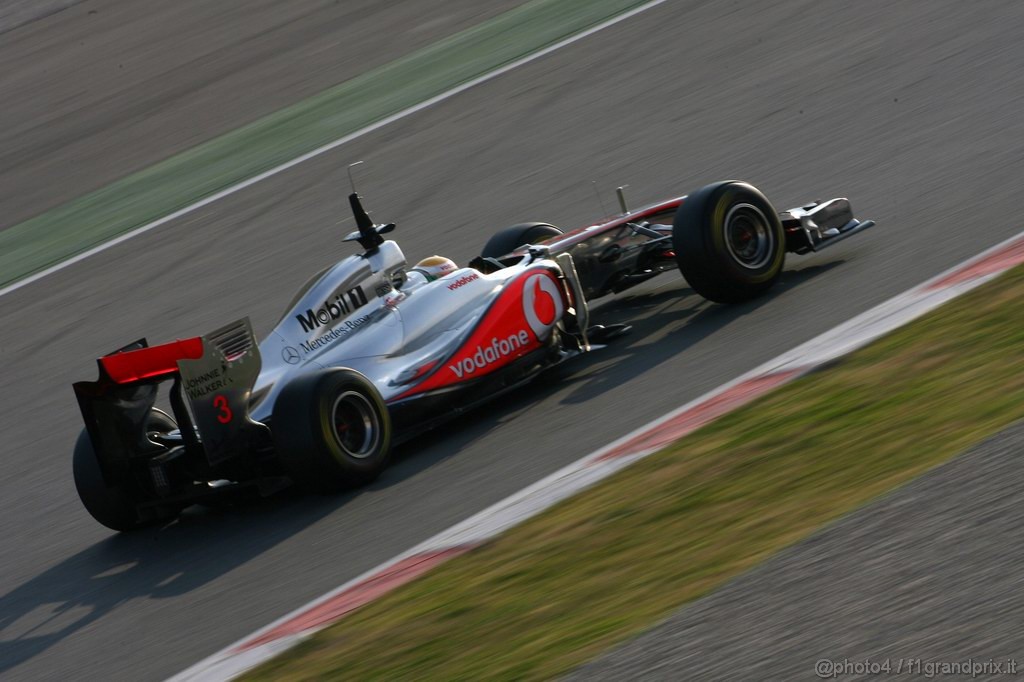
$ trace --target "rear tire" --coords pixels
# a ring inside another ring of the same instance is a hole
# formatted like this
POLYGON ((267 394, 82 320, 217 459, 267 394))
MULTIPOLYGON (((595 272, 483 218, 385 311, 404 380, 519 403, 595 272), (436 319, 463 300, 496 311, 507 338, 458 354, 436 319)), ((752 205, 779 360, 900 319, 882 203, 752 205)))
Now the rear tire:
POLYGON ((561 230, 551 224, 540 222, 529 222, 514 225, 506 228, 494 234, 485 245, 481 254, 485 258, 500 258, 527 244, 537 244, 563 234, 561 230))
POLYGON ((287 385, 276 400, 272 421, 272 428, 279 459, 286 472, 299 487, 318 493, 329 494, 371 482, 386 468, 390 458, 391 424, 388 409, 376 388, 361 374, 351 369, 333 369, 298 377, 287 385))
POLYGON ((679 269, 691 287, 706 299, 721 303, 738 303, 758 296, 773 286, 781 274, 785 257, 785 238, 779 215, 761 192, 746 182, 726 181, 706 186, 686 198, 676 213, 673 226, 673 241, 679 269))
MULTIPOLYGON (((122 532, 136 529, 166 519, 155 515, 148 518, 141 518, 135 507, 145 497, 145 493, 135 480, 128 476, 110 486, 103 476, 98 459, 87 430, 83 429, 76 442, 73 457, 73 474, 76 488, 83 505, 96 521, 113 530, 122 532)), ((177 428, 173 419, 161 410, 153 409, 150 414, 146 430, 165 433, 177 428)))

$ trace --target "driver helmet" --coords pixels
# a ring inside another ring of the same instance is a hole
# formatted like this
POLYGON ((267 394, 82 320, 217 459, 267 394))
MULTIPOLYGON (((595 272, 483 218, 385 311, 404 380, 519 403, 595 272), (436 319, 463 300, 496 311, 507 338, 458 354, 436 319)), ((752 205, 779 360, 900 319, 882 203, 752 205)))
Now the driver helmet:
POLYGON ((448 274, 455 271, 457 267, 453 261, 447 258, 435 255, 423 259, 414 265, 411 271, 422 273, 428 282, 433 281, 448 274))

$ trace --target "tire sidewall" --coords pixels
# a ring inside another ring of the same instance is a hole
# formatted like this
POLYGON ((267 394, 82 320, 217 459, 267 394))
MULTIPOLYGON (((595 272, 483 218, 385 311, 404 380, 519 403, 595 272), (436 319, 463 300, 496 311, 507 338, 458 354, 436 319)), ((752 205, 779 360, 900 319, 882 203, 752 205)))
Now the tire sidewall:
POLYGON ((390 448, 391 427, 388 410, 378 391, 363 377, 353 372, 343 370, 325 373, 318 384, 316 395, 316 410, 313 426, 322 442, 323 452, 340 467, 347 471, 364 476, 375 476, 386 466, 390 448), (335 401, 341 394, 349 390, 355 390, 362 394, 375 410, 378 422, 376 426, 380 430, 377 442, 371 454, 362 458, 352 456, 342 448, 335 437, 331 423, 335 401))
POLYGON ((723 183, 710 192, 705 200, 711 209, 705 213, 707 222, 703 227, 710 239, 711 252, 707 255, 713 258, 722 267, 728 270, 734 277, 756 285, 769 284, 777 278, 783 266, 785 257, 784 232, 777 214, 772 206, 760 191, 745 183, 723 183), (748 204, 756 208, 765 220, 770 235, 773 241, 773 252, 764 264, 755 269, 742 266, 732 256, 726 243, 726 225, 725 220, 731 207, 740 204, 748 204))
POLYGON ((534 244, 564 234, 560 229, 548 223, 540 222, 528 222, 510 226, 497 232, 490 238, 481 251, 481 255, 486 258, 500 258, 527 244, 534 244))
POLYGON ((336 368, 296 377, 283 389, 276 402, 272 422, 272 429, 281 465, 292 480, 300 487, 314 492, 331 493, 364 484, 376 478, 389 464, 392 427, 388 409, 376 388, 365 376, 351 369, 336 368), (373 406, 380 431, 379 439, 371 454, 363 458, 355 457, 344 451, 335 438, 331 422, 335 399, 347 390, 357 391, 373 406))
POLYGON ((785 247, 784 232, 778 214, 761 192, 745 182, 726 181, 708 185, 687 196, 677 210, 673 223, 673 244, 679 269, 693 290, 708 300, 727 304, 738 303, 749 300, 767 291, 780 277, 785 262, 785 247), (727 244, 726 219, 730 210, 746 203, 761 215, 763 225, 771 239, 771 251, 765 261, 755 269, 740 263, 727 244))
MULTIPOLYGON (((134 480, 127 476, 111 485, 103 476, 98 457, 87 430, 83 429, 79 435, 74 448, 72 465, 74 482, 82 504, 94 519, 106 527, 119 531, 131 530, 160 519, 154 518, 140 519, 135 507, 142 498, 141 492, 134 480)), ((177 427, 173 419, 160 410, 154 408, 151 412, 147 424, 147 431, 169 432, 177 427)))

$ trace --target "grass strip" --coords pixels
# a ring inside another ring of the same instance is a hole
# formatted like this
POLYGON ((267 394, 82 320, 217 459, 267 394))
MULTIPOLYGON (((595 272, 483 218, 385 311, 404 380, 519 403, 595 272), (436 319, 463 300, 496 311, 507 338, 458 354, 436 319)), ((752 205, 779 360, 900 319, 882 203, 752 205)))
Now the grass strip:
POLYGON ((249 674, 250 680, 347 679, 546 679, 562 674, 642 630, 840 516, 929 469, 1024 416, 1024 269, 1019 268, 844 359, 841 363, 791 383, 756 403, 725 417, 494 540, 382 598, 249 674))
POLYGON ((642 0, 533 0, 499 16, 221 136, 29 220, 0 232, 0 288, 184 207, 432 97, 642 4, 642 0))

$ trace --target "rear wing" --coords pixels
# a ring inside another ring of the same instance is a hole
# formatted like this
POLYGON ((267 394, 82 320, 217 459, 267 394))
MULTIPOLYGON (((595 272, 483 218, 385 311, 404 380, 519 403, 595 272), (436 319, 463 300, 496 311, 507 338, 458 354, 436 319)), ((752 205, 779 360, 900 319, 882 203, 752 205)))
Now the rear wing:
POLYGON ((248 450, 253 441, 266 428, 251 419, 248 413, 249 397, 262 366, 259 351, 248 317, 204 335, 151 347, 142 339, 98 359, 99 375, 98 380, 78 382, 73 385, 88 433, 105 475, 122 468, 128 459, 153 448, 146 435, 147 419, 156 401, 159 383, 171 380, 170 402, 186 448, 202 452, 212 465, 248 450))

